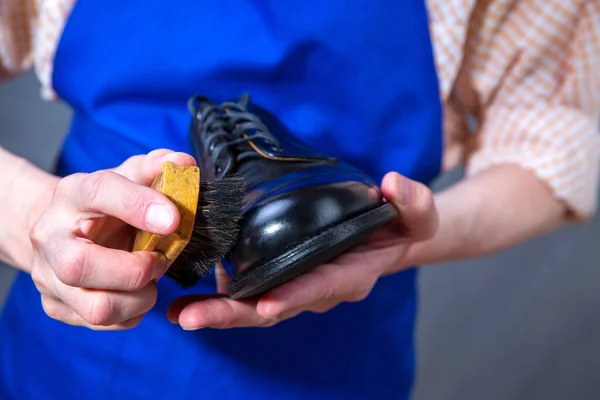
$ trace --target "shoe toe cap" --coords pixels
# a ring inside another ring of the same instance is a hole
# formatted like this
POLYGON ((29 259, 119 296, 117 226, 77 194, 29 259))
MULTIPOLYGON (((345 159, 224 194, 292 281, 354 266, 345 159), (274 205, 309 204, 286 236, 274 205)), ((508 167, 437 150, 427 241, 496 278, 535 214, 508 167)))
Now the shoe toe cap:
POLYGON ((313 187, 306 187, 282 193, 263 199, 247 212, 243 219, 238 241, 231 253, 230 260, 236 274, 251 269, 256 265, 282 255, 299 243, 308 239, 331 227, 381 204, 382 198, 381 193, 376 186, 360 182, 341 182, 313 187))

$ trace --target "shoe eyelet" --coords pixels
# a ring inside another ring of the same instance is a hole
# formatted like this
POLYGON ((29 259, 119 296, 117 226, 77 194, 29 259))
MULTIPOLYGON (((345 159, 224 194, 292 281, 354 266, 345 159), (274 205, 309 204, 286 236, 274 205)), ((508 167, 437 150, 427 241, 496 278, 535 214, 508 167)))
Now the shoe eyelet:
POLYGON ((284 150, 284 148, 276 143, 272 142, 268 142, 269 146, 271 152, 280 153, 284 150))
POLYGON ((216 175, 220 175, 225 172, 226 168, 226 165, 224 165, 224 160, 222 159, 218 160, 217 160, 214 170, 216 175))

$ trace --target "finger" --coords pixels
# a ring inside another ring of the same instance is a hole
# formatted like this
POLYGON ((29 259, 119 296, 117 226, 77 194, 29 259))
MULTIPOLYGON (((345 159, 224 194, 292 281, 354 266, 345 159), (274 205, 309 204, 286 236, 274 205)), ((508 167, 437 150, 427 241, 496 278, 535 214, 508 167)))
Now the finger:
POLYGON ((54 271, 50 267, 46 259, 42 250, 33 245, 33 256, 31 274, 31 278, 38 291, 43 294, 51 295, 56 298, 54 282, 55 276, 54 271))
POLYGON ((224 296, 204 296, 195 295, 191 296, 187 296, 177 299, 171 306, 168 312, 168 318, 173 322, 178 322, 184 330, 193 330, 207 327, 221 329, 240 327, 261 327, 268 326, 276 322, 260 316, 256 310, 256 300, 248 300, 236 301, 224 296))
POLYGON ((217 262, 215 266, 215 276, 217 293, 224 294, 224 295, 228 294, 228 286, 232 279, 227 273, 221 262, 217 262))
POLYGON ((58 280, 68 286, 81 288, 126 291, 134 291, 144 288, 152 281, 157 279, 165 273, 168 267, 167 259, 161 254, 154 252, 130 252, 122 250, 105 248, 85 239, 72 236, 67 236, 49 241, 43 248, 43 254, 58 280))
POLYGON ((157 290, 156 286, 153 282, 140 290, 133 292, 101 291, 97 290, 90 290, 75 288, 59 284, 57 290, 59 299, 69 307, 88 324, 94 326, 109 326, 123 323, 146 313, 155 306, 157 296, 157 290))
POLYGON ((139 155, 131 157, 117 167, 111 170, 117 173, 124 176, 130 180, 142 185, 149 186, 161 170, 164 163, 169 161, 181 166, 196 166, 196 161, 191 155, 166 149, 157 149, 145 155, 139 155))
POLYGON ((408 179, 395 172, 385 174, 387 175, 383 178, 381 190, 385 198, 396 206, 400 213, 399 221, 402 226, 403 233, 415 241, 428 239, 434 235, 437 230, 438 224, 438 215, 432 192, 427 186, 419 182, 408 179))
POLYGON ((86 327, 95 330, 124 330, 133 328, 139 325, 144 316, 143 314, 122 323, 106 326, 95 326, 88 323, 65 304, 59 300, 50 297, 42 296, 42 306, 45 313, 51 318, 67 324, 67 325, 86 327))
POLYGON ((56 190, 57 194, 70 210, 94 215, 101 214, 115 217, 139 229, 158 234, 171 234, 179 224, 180 217, 177 207, 164 195, 158 191, 136 183, 114 172, 103 170, 88 174, 75 174, 61 180, 56 190))
POLYGON ((378 276, 372 264, 343 264, 332 263, 322 265, 271 290, 261 297, 257 305, 257 313, 264 318, 272 318, 295 309, 319 309, 319 304, 335 305, 345 301, 359 301, 365 298, 372 288, 378 276))

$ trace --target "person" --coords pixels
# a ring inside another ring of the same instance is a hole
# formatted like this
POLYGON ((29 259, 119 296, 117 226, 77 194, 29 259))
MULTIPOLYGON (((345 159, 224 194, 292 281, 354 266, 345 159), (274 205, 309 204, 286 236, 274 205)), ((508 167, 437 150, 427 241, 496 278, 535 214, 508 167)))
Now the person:
POLYGON ((35 67, 45 99, 65 101, 75 113, 54 174, 44 172, 22 157, 0 149, 0 257, 20 270, 4 308, 0 323, 0 398, 58 399, 87 398, 354 399, 409 398, 414 374, 413 328, 417 311, 416 266, 488 255, 570 223, 584 223, 595 213, 600 145, 597 124, 600 108, 600 5, 596 0, 386 1, 216 1, 140 2, 53 0, 22 2, 8 0, 0 5, 0 72, 6 78, 35 67), (197 92, 216 98, 236 97, 245 90, 289 125, 298 136, 359 166, 380 182, 384 196, 398 208, 403 231, 388 226, 342 256, 253 299, 237 301, 218 295, 229 278, 220 268, 190 293, 161 278, 168 266, 158 254, 126 252, 127 225, 163 234, 173 231, 180 217, 167 199, 147 187, 165 160, 194 165, 187 142, 186 99, 197 92), (434 196, 428 186, 441 172, 464 165, 465 178, 434 196))

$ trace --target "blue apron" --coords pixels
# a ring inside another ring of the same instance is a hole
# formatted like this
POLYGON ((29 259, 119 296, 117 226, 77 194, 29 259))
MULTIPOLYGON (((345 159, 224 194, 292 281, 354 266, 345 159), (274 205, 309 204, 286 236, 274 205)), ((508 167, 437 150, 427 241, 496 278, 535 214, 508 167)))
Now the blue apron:
MULTIPOLYGON (((186 106, 187 98, 199 92, 218 101, 237 98, 241 92, 250 92, 254 101, 273 111, 298 135, 319 148, 357 165, 378 180, 391 169, 428 184, 439 173, 442 145, 440 100, 424 1, 416 0, 294 0, 162 1, 80 0, 74 8, 56 52, 53 83, 57 92, 75 111, 57 171, 61 175, 114 167, 130 156, 165 147, 190 153, 186 132, 190 119, 186 106)), ((216 291, 212 276, 190 291, 183 291, 168 280, 160 280, 158 304, 136 329, 119 332, 98 332, 66 325, 44 316, 38 293, 27 274, 18 275, 0 322, 0 395, 2 399, 273 399, 408 399, 414 374, 415 268, 380 280, 365 302, 341 305, 325 315, 306 313, 272 328, 184 331, 168 322, 164 313, 172 300, 185 293, 216 291)))

